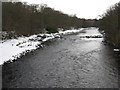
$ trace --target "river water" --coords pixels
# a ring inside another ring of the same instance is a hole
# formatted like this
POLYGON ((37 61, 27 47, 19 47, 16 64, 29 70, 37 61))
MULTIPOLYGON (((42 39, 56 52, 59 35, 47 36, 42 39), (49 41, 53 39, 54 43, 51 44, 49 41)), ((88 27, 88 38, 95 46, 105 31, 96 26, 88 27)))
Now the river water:
POLYGON ((119 72, 118 74, 119 68, 119 61, 118 63, 119 58, 117 54, 114 52, 112 48, 102 42, 104 38, 81 38, 81 36, 87 36, 102 35, 98 32, 98 28, 89 28, 84 30, 80 33, 76 34, 63 36, 63 38, 60 38, 54 39, 45 43, 43 48, 41 48, 22 57, 16 61, 12 63, 4 64, 2 70, 3 78, 3 88, 52 88, 56 87, 61 88, 118 88, 119 86, 119 72))

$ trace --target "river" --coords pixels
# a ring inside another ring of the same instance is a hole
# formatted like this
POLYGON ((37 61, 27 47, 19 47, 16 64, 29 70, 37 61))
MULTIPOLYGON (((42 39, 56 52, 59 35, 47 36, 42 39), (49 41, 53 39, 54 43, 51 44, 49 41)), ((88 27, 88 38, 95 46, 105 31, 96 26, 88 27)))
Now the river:
POLYGON ((16 61, 11 63, 5 64, 2 67, 2 76, 3 74, 2 80, 3 88, 55 88, 53 87, 62 88, 118 88, 119 86, 119 80, 118 76, 119 67, 118 62, 119 58, 113 50, 112 48, 102 42, 104 38, 81 38, 81 36, 89 36, 100 35, 97 28, 89 28, 87 29, 86 29, 80 33, 70 35, 66 35, 61 38, 57 38, 46 42, 45 44, 44 42, 44 47, 37 50, 33 52, 27 54, 16 61))

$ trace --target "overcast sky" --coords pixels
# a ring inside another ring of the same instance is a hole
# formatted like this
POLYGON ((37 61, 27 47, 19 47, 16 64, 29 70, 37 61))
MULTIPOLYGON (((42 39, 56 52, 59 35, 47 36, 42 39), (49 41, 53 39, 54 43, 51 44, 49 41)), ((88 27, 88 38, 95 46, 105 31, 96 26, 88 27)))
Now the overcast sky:
POLYGON ((76 14, 77 17, 82 18, 91 19, 98 18, 99 15, 103 14, 106 10, 107 9, 112 5, 113 5, 118 2, 120 1, 120 0, 21 0, 19 1, 24 1, 29 3, 30 4, 46 4, 50 7, 54 8, 55 10, 59 10, 67 14, 72 15, 76 14))

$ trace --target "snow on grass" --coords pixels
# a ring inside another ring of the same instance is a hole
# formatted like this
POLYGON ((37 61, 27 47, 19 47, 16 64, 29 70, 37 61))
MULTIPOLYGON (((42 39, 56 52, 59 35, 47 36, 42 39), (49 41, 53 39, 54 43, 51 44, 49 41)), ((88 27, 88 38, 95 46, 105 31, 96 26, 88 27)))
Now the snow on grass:
POLYGON ((82 29, 76 29, 63 31, 59 31, 59 34, 64 34, 62 35, 70 34, 77 33, 83 30, 85 28, 80 28, 82 29))
POLYGON ((113 51, 118 52, 120 51, 120 49, 113 49, 113 51))
POLYGON ((9 61, 11 62, 16 59, 22 57, 20 56, 24 55, 28 52, 30 52, 40 47, 38 46, 41 46, 41 43, 49 40, 55 38, 60 38, 60 35, 64 35, 68 34, 77 33, 81 31, 82 30, 83 30, 83 28, 78 30, 72 30, 60 31, 59 33, 49 34, 42 34, 32 35, 28 37, 23 37, 25 36, 21 37, 17 38, 19 39, 14 39, 3 41, 5 42, 1 41, 0 42, 0 65, 5 64, 3 63, 9 61))
POLYGON ((2 64, 7 61, 10 60, 11 61, 18 58, 22 55, 23 55, 28 52, 33 50, 37 49, 39 44, 41 44, 41 42, 35 41, 29 41, 29 37, 27 38, 28 37, 22 38, 24 37, 16 39, 9 40, 3 43, 0 43, 0 64, 2 64))

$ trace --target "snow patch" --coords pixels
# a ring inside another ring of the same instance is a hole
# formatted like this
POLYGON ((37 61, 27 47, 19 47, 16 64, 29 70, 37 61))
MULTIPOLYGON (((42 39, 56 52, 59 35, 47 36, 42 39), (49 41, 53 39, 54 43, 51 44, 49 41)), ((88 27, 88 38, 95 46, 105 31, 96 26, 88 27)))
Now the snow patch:
POLYGON ((120 51, 120 49, 113 49, 113 51, 118 52, 120 51))
POLYGON ((84 29, 85 28, 82 28, 78 30, 73 30, 59 31, 59 33, 49 34, 42 34, 32 35, 28 37, 25 37, 23 36, 16 39, 13 39, 4 41, 0 40, 0 65, 5 64, 3 63, 9 61, 11 62, 16 59, 22 57, 20 56, 27 54, 25 53, 33 51, 41 46, 42 47, 41 43, 44 42, 45 42, 51 39, 56 38, 60 38, 61 35, 71 34, 73 33, 77 33, 84 29))

